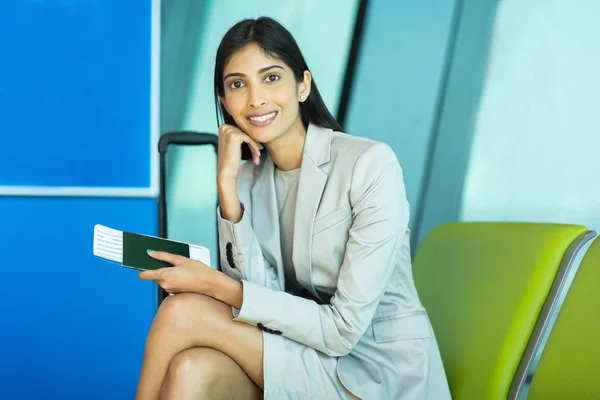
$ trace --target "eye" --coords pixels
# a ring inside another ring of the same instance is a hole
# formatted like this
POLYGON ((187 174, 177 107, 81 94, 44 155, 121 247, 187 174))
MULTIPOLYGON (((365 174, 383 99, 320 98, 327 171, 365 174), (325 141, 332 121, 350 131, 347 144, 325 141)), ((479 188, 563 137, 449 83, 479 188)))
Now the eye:
POLYGON ((266 82, 269 83, 274 82, 280 79, 280 77, 278 75, 274 74, 269 74, 265 79, 266 82))
POLYGON ((243 87, 244 85, 242 81, 238 80, 237 80, 230 83, 229 86, 232 89, 238 89, 243 87))

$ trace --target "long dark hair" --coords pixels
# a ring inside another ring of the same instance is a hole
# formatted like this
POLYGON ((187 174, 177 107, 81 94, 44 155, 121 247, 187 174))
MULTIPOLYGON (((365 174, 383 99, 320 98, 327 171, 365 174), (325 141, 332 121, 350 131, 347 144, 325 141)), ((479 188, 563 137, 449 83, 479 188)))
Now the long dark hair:
MULTIPOLYGON (((239 22, 229 29, 223 38, 217 50, 214 76, 215 102, 217 117, 217 124, 225 123, 237 126, 233 118, 226 110, 218 98, 224 96, 223 72, 226 65, 234 54, 251 44, 257 45, 270 57, 281 60, 292 69, 297 82, 301 82, 304 77, 304 71, 309 70, 305 60, 295 40, 289 31, 274 19, 267 17, 261 17, 257 19, 246 19, 239 22)), ((300 103, 300 112, 303 123, 306 129, 310 123, 342 132, 343 128, 331 114, 327 108, 317 88, 314 77, 311 82, 311 88, 310 93, 306 101, 300 103)), ((246 160, 251 159, 251 153, 245 142, 242 148, 242 158, 246 160)))

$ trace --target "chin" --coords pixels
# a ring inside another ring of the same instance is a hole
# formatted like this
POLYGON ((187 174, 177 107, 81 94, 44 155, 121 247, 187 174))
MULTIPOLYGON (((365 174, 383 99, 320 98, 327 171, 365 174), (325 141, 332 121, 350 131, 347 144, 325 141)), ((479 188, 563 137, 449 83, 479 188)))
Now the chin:
POLYGON ((262 143, 267 143, 277 138, 280 134, 280 130, 273 126, 260 127, 256 127, 249 124, 246 129, 246 131, 250 137, 256 141, 262 143))

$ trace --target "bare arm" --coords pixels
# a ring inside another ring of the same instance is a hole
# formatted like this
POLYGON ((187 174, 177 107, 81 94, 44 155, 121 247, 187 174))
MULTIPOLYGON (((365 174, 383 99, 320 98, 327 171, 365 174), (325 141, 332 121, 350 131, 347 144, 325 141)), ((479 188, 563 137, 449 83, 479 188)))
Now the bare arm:
POLYGON ((217 185, 222 217, 234 223, 239 222, 242 218, 242 210, 236 186, 236 181, 241 161, 241 147, 243 143, 247 143, 252 151, 253 157, 253 162, 258 165, 260 157, 260 150, 264 147, 238 128, 231 125, 224 124, 219 127, 218 165, 217 172, 217 185))
POLYGON ((233 223, 238 223, 242 218, 242 210, 240 201, 236 186, 235 179, 219 178, 217 180, 217 185, 221 214, 223 218, 233 223))

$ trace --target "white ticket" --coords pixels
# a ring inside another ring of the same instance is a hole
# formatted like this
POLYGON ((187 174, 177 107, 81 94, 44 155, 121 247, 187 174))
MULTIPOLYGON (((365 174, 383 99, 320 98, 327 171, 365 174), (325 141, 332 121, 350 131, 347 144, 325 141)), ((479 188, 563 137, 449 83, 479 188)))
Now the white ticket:
POLYGON ((123 232, 100 225, 94 225, 93 253, 95 256, 119 263, 122 263, 123 257, 123 232))
MULTIPOLYGON (((122 264, 123 260, 123 232, 98 224, 94 226, 93 253, 96 256, 104 259, 122 264)), ((189 250, 190 258, 201 262, 210 267, 210 250, 205 247, 187 243, 183 243, 189 245, 189 250)))

